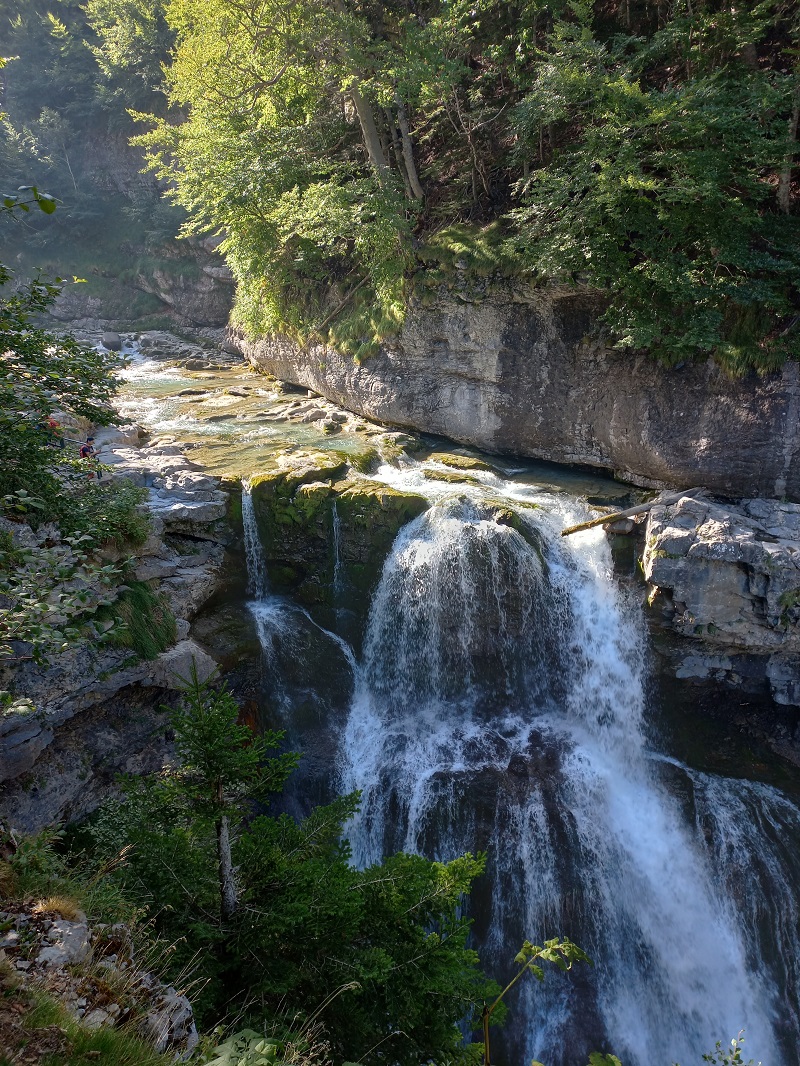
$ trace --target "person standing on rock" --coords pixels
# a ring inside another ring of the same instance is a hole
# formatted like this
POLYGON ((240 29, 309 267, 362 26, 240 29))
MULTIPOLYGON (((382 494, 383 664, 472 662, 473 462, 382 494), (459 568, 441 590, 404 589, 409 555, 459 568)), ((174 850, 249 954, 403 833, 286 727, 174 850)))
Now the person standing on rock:
POLYGON ((94 478, 96 473, 98 481, 102 478, 102 472, 97 458, 98 452, 94 446, 95 437, 91 436, 87 436, 85 443, 81 446, 79 454, 81 459, 90 461, 94 460, 96 464, 95 470, 89 472, 88 477, 90 479, 94 478))

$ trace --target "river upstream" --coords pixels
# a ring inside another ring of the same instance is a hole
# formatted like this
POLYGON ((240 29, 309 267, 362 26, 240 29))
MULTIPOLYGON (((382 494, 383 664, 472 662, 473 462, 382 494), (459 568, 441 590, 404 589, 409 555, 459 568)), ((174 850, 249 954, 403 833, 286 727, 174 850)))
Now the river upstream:
MULTIPOLYGON (((800 813, 796 772, 772 776, 752 767, 745 750, 716 773, 693 740, 692 706, 666 714, 674 700, 657 671, 643 608, 644 585, 615 571, 611 548, 601 528, 563 539, 559 530, 593 515, 586 500, 622 498, 629 490, 597 475, 485 457, 461 475, 441 457, 481 457, 437 443, 356 476, 426 497, 428 508, 401 528, 359 614, 339 552, 336 498, 332 500, 333 609, 323 609, 274 593, 247 484, 243 496, 243 530, 249 576, 245 610, 260 644, 264 723, 286 729, 291 744, 309 753, 299 787, 316 798, 359 788, 363 805, 349 832, 355 862, 365 865, 401 848, 446 861, 466 851, 488 853, 488 869, 469 902, 484 969, 504 985, 522 941, 567 935, 589 953, 595 965, 521 984, 509 997, 510 1021, 492 1043, 499 1063, 526 1066, 533 1057, 551 1066, 582 1065, 591 1049, 614 1051, 626 1066, 688 1066, 744 1029, 746 1055, 771 1066, 797 1066, 800 1040, 800 813), (497 520, 498 507, 514 514, 514 521, 497 520)), ((243 369, 190 373, 135 355, 119 403, 123 416, 193 446, 190 457, 215 474, 247 480, 278 452, 307 447, 363 459, 380 435, 377 426, 326 434, 318 424, 289 419, 291 398, 243 369)))

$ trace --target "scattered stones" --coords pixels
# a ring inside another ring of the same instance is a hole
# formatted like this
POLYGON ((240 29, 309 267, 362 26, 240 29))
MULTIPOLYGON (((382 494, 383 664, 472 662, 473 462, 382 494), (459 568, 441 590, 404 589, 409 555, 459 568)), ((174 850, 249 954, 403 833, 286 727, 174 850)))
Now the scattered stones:
POLYGON ((45 987, 50 995, 59 1000, 84 1028, 94 1030, 128 1024, 135 1018, 141 1035, 159 1052, 184 1059, 197 1047, 198 1037, 191 1004, 185 996, 142 967, 133 951, 129 929, 123 925, 91 927, 83 916, 78 922, 54 920, 31 909, 31 903, 6 905, 0 917, 18 937, 5 947, 3 957, 12 963, 24 988, 45 987), (33 959, 19 957, 22 953, 35 955, 33 959))
POLYGON ((341 432, 342 428, 341 424, 331 419, 324 419, 315 423, 325 435, 333 435, 341 432))

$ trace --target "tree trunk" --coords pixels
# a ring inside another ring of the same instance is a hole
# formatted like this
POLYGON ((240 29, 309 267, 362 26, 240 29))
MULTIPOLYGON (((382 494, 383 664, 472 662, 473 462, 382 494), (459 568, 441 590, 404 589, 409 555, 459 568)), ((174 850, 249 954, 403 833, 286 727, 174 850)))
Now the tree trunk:
MULTIPOLYGON (((362 95, 359 86, 360 71, 350 69, 354 79, 347 91, 354 105, 360 124, 364 143, 370 163, 381 180, 388 174, 390 169, 385 157, 371 107, 362 95)), ((332 0, 332 7, 340 15, 347 17, 349 13, 343 0, 332 0)), ((341 59, 349 66, 346 55, 342 54, 341 59)), ((342 53, 347 50, 341 49, 342 53)))
POLYGON ((221 916, 224 921, 229 921, 236 912, 238 902, 232 860, 228 816, 222 816, 218 821, 216 827, 217 832, 219 867, 219 878, 221 898, 221 916))
POLYGON ((385 177, 389 171, 389 166, 384 155, 371 107, 355 86, 351 86, 348 90, 354 105, 362 131, 362 135, 369 159, 372 166, 379 178, 385 177))
POLYGON ((786 159, 779 176, 779 182, 777 192, 777 202, 780 210, 785 214, 789 214, 791 205, 791 179, 797 143, 798 125, 800 121, 800 81, 794 91, 792 110, 788 125, 788 145, 786 159))
POLYGON ((384 114, 390 134, 394 158, 403 182, 406 198, 410 200, 414 198, 404 162, 400 142, 395 124, 394 119, 388 108, 384 108, 384 114))
POLYGON ((686 496, 705 491, 702 487, 682 491, 665 496, 661 496, 647 503, 629 508, 619 512, 608 513, 597 518, 570 527, 566 527, 560 532, 563 537, 622 519, 644 513, 657 506, 665 506, 676 502, 686 496))
POLYGON ((401 137, 403 158, 407 175, 414 197, 418 200, 424 200, 424 193, 417 173, 413 153, 413 147, 410 135, 407 114, 403 103, 399 96, 395 93, 395 101, 397 109, 398 121, 401 137))

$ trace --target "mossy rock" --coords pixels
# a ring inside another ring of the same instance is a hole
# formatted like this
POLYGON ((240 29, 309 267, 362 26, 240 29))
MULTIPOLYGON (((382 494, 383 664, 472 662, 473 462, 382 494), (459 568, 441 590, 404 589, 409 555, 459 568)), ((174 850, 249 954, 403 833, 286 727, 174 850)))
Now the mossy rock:
MULTIPOLYGON (((280 473, 260 478, 253 491, 254 505, 271 585, 275 590, 289 593, 303 604, 324 609, 345 609, 358 628, 366 617, 371 593, 379 577, 385 560, 400 529, 428 508, 428 501, 422 496, 402 492, 385 485, 355 476, 338 480, 294 482, 296 471, 288 477, 280 473)), ((361 633, 350 634, 356 642, 361 633)), ((342 464, 328 469, 338 472, 342 464)))
POLYGON ((346 462, 355 470, 363 474, 369 474, 380 465, 381 459, 381 455, 377 448, 371 447, 367 447, 362 451, 351 453, 340 451, 335 451, 334 454, 340 457, 346 462))
POLYGON ((471 471, 473 470, 484 471, 497 474, 497 470, 484 460, 475 457, 449 453, 433 452, 427 456, 427 460, 441 464, 457 470, 471 471))
POLYGON ((302 451, 294 453, 283 453, 276 458, 273 465, 253 475, 250 480, 254 497, 260 492, 269 491, 269 487, 275 487, 281 485, 295 487, 306 482, 316 482, 341 477, 346 470, 348 459, 343 454, 318 451, 302 451))
MULTIPOLYGON (((515 530, 536 552, 545 569, 547 564, 541 533, 534 527, 528 524, 518 512, 503 505, 499 505, 492 508, 489 517, 499 525, 505 525, 515 530)), ((525 510, 535 510, 540 509, 537 504, 525 505, 525 510)))
POLYGON ((479 485, 480 483, 477 479, 466 474, 425 469, 422 474, 426 480, 462 485, 466 484, 479 485))

